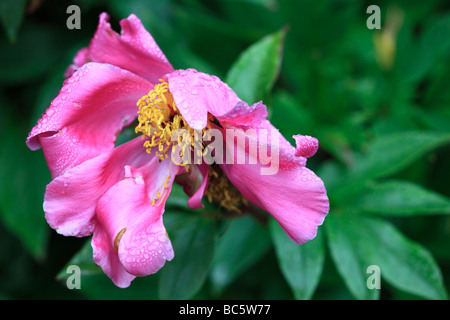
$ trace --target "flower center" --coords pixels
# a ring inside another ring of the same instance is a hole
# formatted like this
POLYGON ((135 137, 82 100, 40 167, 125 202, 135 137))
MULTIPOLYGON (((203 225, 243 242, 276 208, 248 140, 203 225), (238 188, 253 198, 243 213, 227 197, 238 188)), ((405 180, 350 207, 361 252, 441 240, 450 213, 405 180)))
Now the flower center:
MULTIPOLYGON (((162 161, 168 158, 167 152, 176 145, 180 145, 181 149, 180 156, 182 157, 184 153, 189 152, 199 147, 202 152, 203 147, 199 141, 198 134, 187 123, 180 113, 169 90, 168 83, 161 80, 161 83, 155 85, 154 89, 140 99, 137 103, 139 108, 138 115, 139 124, 135 127, 135 133, 139 132, 143 134, 143 139, 148 138, 144 143, 147 153, 151 153, 154 148, 157 148, 156 155, 162 161), (177 135, 178 139, 172 142, 172 137, 175 131, 183 128, 182 135, 177 135)), ((188 163, 176 163, 177 165, 188 166, 188 163)))
POLYGON ((248 205, 248 201, 240 192, 230 181, 222 170, 216 165, 211 165, 209 172, 209 180, 207 190, 205 191, 205 195, 209 202, 217 204, 222 207, 229 211, 234 211, 241 214, 241 208, 248 205))
MULTIPOLYGON (((174 151, 175 146, 179 146, 181 150, 179 156, 183 157, 185 153, 197 152, 197 156, 203 156, 207 151, 206 146, 202 143, 202 139, 208 134, 207 129, 211 127, 211 122, 214 122, 214 118, 210 114, 206 128, 197 131, 191 128, 180 113, 170 92, 169 87, 167 82, 161 80, 149 93, 141 98, 136 104, 139 108, 138 115, 138 124, 135 129, 136 133, 140 132, 145 140, 144 145, 147 153, 151 153, 156 147, 156 156, 162 161, 168 158, 168 154, 169 150, 174 151), (179 129, 183 129, 182 134, 176 134, 177 139, 173 140, 173 133, 179 129)), ((211 165, 209 172, 209 183, 205 195, 210 203, 215 203, 224 208, 230 211, 241 213, 240 208, 249 204, 243 196, 232 184, 223 172, 217 165, 211 165)), ((188 171, 190 163, 171 160, 177 165, 184 166, 188 171)), ((152 206, 162 196, 158 191, 154 200, 153 199, 152 206)), ((167 187, 164 182, 164 191, 167 187)))

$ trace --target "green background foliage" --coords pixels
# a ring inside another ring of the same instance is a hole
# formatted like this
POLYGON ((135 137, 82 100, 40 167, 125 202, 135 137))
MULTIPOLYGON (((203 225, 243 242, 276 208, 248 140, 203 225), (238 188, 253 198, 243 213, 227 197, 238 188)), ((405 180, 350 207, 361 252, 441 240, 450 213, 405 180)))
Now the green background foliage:
POLYGON ((375 1, 381 10, 381 30, 366 27, 368 1, 348 0, 324 1, 301 0, 132 0, 24 1, 0 0, 0 18, 3 26, 0 45, 0 299, 384 299, 446 299, 450 281, 450 167, 450 10, 447 0, 375 1), (175 258, 157 274, 137 279, 126 289, 116 288, 93 261, 89 238, 70 238, 59 235, 46 224, 42 207, 43 195, 50 176, 41 151, 33 152, 25 147, 26 136, 62 86, 64 72, 78 49, 87 45, 96 28, 99 14, 104 11, 110 14, 113 28, 119 32, 119 20, 136 13, 176 69, 192 68, 219 76, 249 103, 263 99, 268 108, 271 122, 292 142, 294 133, 315 136, 320 140, 320 150, 307 165, 324 180, 331 203, 331 210, 316 238, 302 246, 294 245, 268 214, 246 214, 230 219, 218 219, 213 206, 198 211, 188 210, 182 189, 175 187, 168 201, 164 220, 175 250, 175 258), (81 270, 81 290, 66 288, 67 265, 77 264, 81 270), (68 30, 66 9, 72 3, 81 8, 81 29, 68 30), (368 289, 369 265, 378 265, 381 271, 381 290, 368 289))

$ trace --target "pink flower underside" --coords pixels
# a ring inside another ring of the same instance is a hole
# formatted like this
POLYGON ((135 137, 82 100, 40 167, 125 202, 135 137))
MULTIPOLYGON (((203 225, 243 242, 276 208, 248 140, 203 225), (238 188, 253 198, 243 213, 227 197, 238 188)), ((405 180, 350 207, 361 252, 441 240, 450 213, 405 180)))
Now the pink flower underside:
POLYGON ((139 137, 95 158, 88 160, 57 177, 47 186, 44 201, 44 211, 49 225, 59 233, 68 236, 87 236, 94 233, 92 243, 94 250, 94 259, 111 279, 120 287, 127 287, 134 277, 154 273, 162 267, 165 261, 173 259, 173 251, 162 223, 162 217, 165 202, 169 194, 175 177, 180 169, 169 161, 159 162, 154 152, 148 155, 142 145, 143 140, 139 137), (162 196, 153 207, 152 202, 158 191, 162 196), (116 239, 117 234, 125 228, 126 232, 116 239))
POLYGON ((165 230, 162 219, 165 203, 170 192, 175 177, 179 168, 169 161, 159 162, 157 157, 153 157, 149 163, 137 170, 127 166, 127 173, 124 180, 120 181, 106 192, 100 199, 97 206, 97 221, 92 242, 94 253, 94 260, 114 282, 118 287, 127 287, 135 276, 143 276, 155 273, 168 261, 174 258, 173 248, 165 230), (156 192, 161 192, 161 197, 153 206, 152 201, 156 196, 156 192), (168 188, 163 188, 165 183, 168 188))
POLYGON ((185 193, 190 197, 187 202, 187 205, 192 209, 197 209, 204 208, 202 201, 203 196, 208 186, 208 180, 209 165, 203 162, 199 165, 191 165, 188 171, 184 173, 177 176, 175 182, 182 186, 185 193))
POLYGON ((69 76, 76 70, 84 64, 92 61, 111 64, 136 74, 146 79, 153 84, 157 83, 162 76, 173 71, 173 68, 151 35, 144 27, 139 19, 132 13, 128 18, 120 20, 121 31, 120 35, 113 31, 109 22, 109 16, 105 13, 101 13, 99 19, 99 23, 95 34, 87 48, 81 49, 75 57, 73 63, 67 70, 65 75, 69 76))
POLYGON ((48 166, 53 177, 57 177, 69 169, 112 149, 114 146, 117 135, 125 126, 130 125, 137 116, 137 109, 136 102, 154 86, 141 77, 120 68, 108 64, 88 63, 81 68, 70 78, 66 80, 59 94, 52 102, 35 127, 31 131, 25 143, 33 150, 42 147, 48 166))

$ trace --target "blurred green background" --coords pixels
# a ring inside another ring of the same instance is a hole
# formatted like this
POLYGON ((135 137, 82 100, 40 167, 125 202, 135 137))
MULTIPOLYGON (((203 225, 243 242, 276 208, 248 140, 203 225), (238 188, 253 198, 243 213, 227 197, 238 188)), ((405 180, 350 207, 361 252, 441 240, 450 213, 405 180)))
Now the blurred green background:
POLYGON ((445 0, 375 1, 340 0, 334 1, 290 0, 144 0, 112 1, 0 0, 1 35, 0 44, 0 298, 5 299, 446 299, 450 281, 450 87, 450 3, 445 0), (320 140, 320 150, 307 164, 325 181, 332 208, 316 239, 302 246, 294 245, 270 218, 259 221, 248 215, 230 220, 209 219, 208 212, 188 211, 182 191, 175 188, 166 207, 165 223, 174 245, 176 258, 155 275, 134 280, 128 289, 119 289, 93 264, 89 238, 69 238, 58 235, 47 226, 42 208, 44 191, 50 177, 41 151, 32 152, 25 147, 26 136, 62 86, 64 71, 79 48, 87 46, 96 28, 99 14, 104 11, 110 14, 112 27, 119 32, 119 21, 134 12, 138 16, 176 69, 189 67, 221 77, 248 103, 264 99, 272 122, 289 140, 295 134, 313 135, 320 140), (66 288, 67 268, 70 264, 80 265, 82 273, 80 290, 66 288), (68 30, 66 8, 73 3, 81 8, 81 29, 68 30), (374 3, 381 9, 381 29, 369 29, 365 23, 371 15, 365 11, 374 3), (367 280, 372 273, 366 270, 371 265, 379 266, 381 273, 381 290, 367 288, 367 280))

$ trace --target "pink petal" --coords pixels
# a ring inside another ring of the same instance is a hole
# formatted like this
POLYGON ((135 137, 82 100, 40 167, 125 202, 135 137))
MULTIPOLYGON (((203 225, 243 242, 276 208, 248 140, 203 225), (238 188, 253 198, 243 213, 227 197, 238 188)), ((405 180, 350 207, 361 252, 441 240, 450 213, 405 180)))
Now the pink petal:
POLYGON ((185 70, 177 70, 167 75, 170 91, 180 112, 191 128, 200 130, 206 126, 209 112, 215 116, 220 116, 225 114, 231 110, 235 105, 241 101, 230 87, 221 81, 218 77, 207 74, 191 69, 185 70))
POLYGON ((255 127, 259 127, 266 119, 268 114, 267 112, 267 108, 262 102, 258 102, 250 106, 245 101, 240 101, 230 110, 225 114, 217 117, 220 123, 226 126, 231 126, 240 128, 255 127))
POLYGON ((113 249, 110 243, 109 235, 106 230, 101 224, 97 223, 91 243, 93 250, 93 259, 97 265, 101 266, 104 273, 113 281, 115 285, 121 288, 127 288, 136 276, 129 274, 120 262, 118 255, 113 249))
MULTIPOLYGON (((90 61, 106 63, 115 65, 134 73, 143 77, 152 83, 157 83, 162 76, 173 71, 173 68, 151 35, 144 27, 139 19, 133 13, 127 18, 120 21, 122 30, 120 35, 111 29, 108 13, 101 13, 97 30, 87 49, 88 50, 84 61, 90 61)), ((82 52, 76 57, 79 61, 74 61, 74 64, 83 63, 82 52)))
POLYGON ((299 135, 295 135, 293 136, 296 142, 296 148, 295 155, 301 157, 307 158, 311 157, 317 152, 319 145, 319 143, 317 139, 313 137, 309 136, 299 135))
POLYGON ((65 72, 64 75, 65 78, 71 77, 73 73, 82 66, 90 61, 88 57, 89 52, 88 48, 83 48, 78 51, 73 60, 73 64, 70 65, 65 72))
POLYGON ((131 124, 137 115, 138 108, 136 102, 152 88, 151 84, 142 78, 122 69, 108 64, 88 63, 81 68, 70 78, 65 81, 63 87, 58 95, 30 133, 26 143, 33 150, 42 148, 53 178, 69 169, 85 161, 113 148, 117 135, 124 126, 131 124))
POLYGON ((104 258, 104 256, 111 257, 114 251, 127 273, 137 276, 143 276, 157 272, 165 263, 174 257, 173 249, 162 222, 162 216, 166 200, 170 192, 178 168, 169 161, 159 162, 156 156, 149 163, 138 170, 128 166, 125 179, 116 184, 106 192, 98 202, 97 215, 98 222, 105 231, 106 235, 101 240, 101 245, 95 245, 102 248, 99 252, 94 247, 96 260, 111 279, 116 282, 117 273, 108 273, 108 271, 116 269, 107 264, 112 262, 116 264, 113 259, 104 258), (157 192, 161 192, 159 200, 153 203, 157 192))
MULTIPOLYGON (((225 140, 227 139, 227 134, 236 135, 240 137, 237 141, 242 140, 242 135, 245 136, 247 158, 248 156, 248 148, 250 141, 256 141, 255 145, 268 145, 267 150, 270 150, 272 145, 278 149, 283 153, 285 157, 289 158, 289 162, 294 162, 303 166, 307 165, 304 157, 294 155, 296 150, 288 140, 286 140, 279 130, 272 125, 269 120, 262 119, 264 120, 253 122, 255 126, 251 125, 242 126, 237 123, 244 121, 238 120, 231 124, 225 121, 221 123, 223 129, 220 129, 225 140), (259 126, 255 125, 259 123, 259 126)), ((237 158, 238 152, 234 152, 234 158, 232 161, 237 164, 237 158)), ((247 118, 242 115, 242 119, 247 118)), ((252 123, 250 119, 248 123, 252 123)), ((259 154, 259 148, 257 153, 259 154)))
POLYGON ((193 209, 205 208, 201 201, 206 190, 208 185, 208 179, 209 165, 205 163, 200 164, 202 165, 191 165, 188 172, 178 175, 176 179, 176 182, 184 187, 184 192, 190 197, 187 202, 188 206, 193 209))
POLYGON ((101 196, 110 188, 118 182, 125 176, 125 165, 142 166, 148 161, 150 156, 145 151, 142 139, 138 137, 113 149, 109 152, 103 154, 95 158, 88 160, 58 176, 47 186, 44 198, 44 209, 46 220, 52 228, 56 229, 58 233, 68 236, 75 236, 80 237, 90 235, 95 227, 95 211, 97 203, 101 196))
MULTIPOLYGON (((284 152, 287 153, 295 155, 295 149, 289 141, 280 133, 278 129, 273 126, 269 120, 264 120, 258 128, 258 129, 262 129, 268 132, 267 136, 270 137, 272 136, 268 133, 271 132, 277 132, 277 140, 279 141, 275 142, 279 145, 279 148, 283 149, 284 152)), ((298 157, 300 158, 298 160, 302 161, 304 166, 306 164, 306 160, 302 158, 298 157)), ((269 139, 266 141, 270 144, 271 143, 269 139)))
MULTIPOLYGON (((329 202, 323 182, 310 170, 305 167, 302 158, 295 157, 292 153, 280 148, 278 169, 275 174, 267 175, 262 175, 260 170, 263 166, 260 161, 260 156, 256 154, 249 155, 248 143, 246 146, 238 146, 236 151, 245 153, 247 158, 251 156, 258 160, 257 164, 237 164, 235 160, 233 165, 229 163, 220 165, 233 185, 251 202, 269 213, 277 220, 288 235, 294 242, 301 244, 315 237, 318 226, 322 224, 329 209, 329 202)), ((235 147, 227 145, 227 148, 235 147)))

